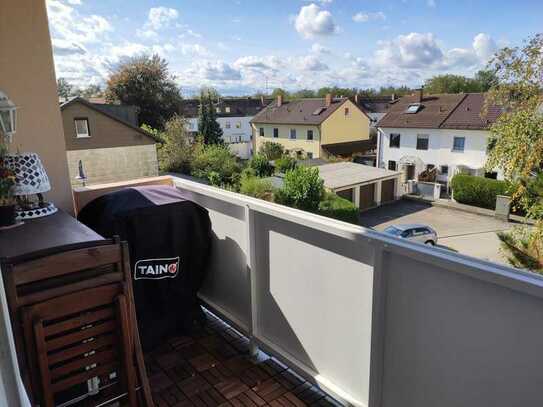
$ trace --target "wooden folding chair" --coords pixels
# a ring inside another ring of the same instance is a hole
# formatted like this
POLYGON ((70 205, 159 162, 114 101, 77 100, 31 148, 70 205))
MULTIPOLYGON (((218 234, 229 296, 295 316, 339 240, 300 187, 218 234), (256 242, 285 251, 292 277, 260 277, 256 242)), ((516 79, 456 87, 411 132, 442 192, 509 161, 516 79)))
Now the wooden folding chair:
POLYGON ((136 378, 141 390, 139 400, 146 406, 153 406, 150 387, 147 379, 135 313, 134 298, 131 281, 130 264, 127 243, 114 239, 60 247, 18 258, 10 258, 8 263, 4 258, 2 266, 3 275, 12 325, 23 379, 32 401, 41 399, 42 382, 39 368, 26 357, 28 345, 28 331, 34 339, 33 328, 34 320, 30 331, 28 325, 23 326, 23 308, 26 316, 28 307, 71 294, 103 286, 114 284, 124 287, 123 292, 127 307, 129 330, 136 366, 136 378))
POLYGON ((104 377, 107 385, 112 376, 120 381, 119 392, 109 396, 119 399, 127 394, 128 404, 132 407, 137 405, 135 389, 134 349, 129 318, 129 312, 123 286, 118 283, 85 290, 62 296, 23 308, 23 328, 25 336, 28 361, 36 361, 39 368, 41 389, 41 401, 45 407, 54 407, 60 396, 78 385, 86 386, 89 380, 98 377, 104 377))

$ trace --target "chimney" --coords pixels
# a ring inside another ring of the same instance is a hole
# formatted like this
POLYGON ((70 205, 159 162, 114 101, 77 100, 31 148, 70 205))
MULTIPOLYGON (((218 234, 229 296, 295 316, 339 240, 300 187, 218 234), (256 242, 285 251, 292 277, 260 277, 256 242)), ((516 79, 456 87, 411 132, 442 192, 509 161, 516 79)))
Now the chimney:
POLYGON ((283 103, 283 95, 279 94, 277 96, 277 107, 281 107, 283 103))
POLYGON ((326 93, 325 101, 325 105, 327 108, 331 106, 332 100, 332 94, 328 93, 327 95, 326 93))
POLYGON ((261 106, 264 106, 265 105, 264 96, 262 95, 260 96, 261 106))
POLYGON ((419 88, 421 89, 417 89, 417 101, 418 103, 422 103, 423 97, 423 91, 424 87, 419 88))
POLYGON ((359 103, 359 95, 357 92, 355 95, 354 101, 355 99, 355 104, 358 105, 359 103))

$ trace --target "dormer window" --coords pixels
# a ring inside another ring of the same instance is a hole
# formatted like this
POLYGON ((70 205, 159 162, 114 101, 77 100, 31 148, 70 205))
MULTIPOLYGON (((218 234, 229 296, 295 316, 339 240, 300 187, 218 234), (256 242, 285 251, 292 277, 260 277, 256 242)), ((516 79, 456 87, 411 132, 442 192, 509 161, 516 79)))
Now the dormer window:
POLYGON ((423 106, 419 103, 413 103, 415 104, 410 104, 406 110, 405 113, 410 114, 414 114, 418 112, 421 108, 423 106))

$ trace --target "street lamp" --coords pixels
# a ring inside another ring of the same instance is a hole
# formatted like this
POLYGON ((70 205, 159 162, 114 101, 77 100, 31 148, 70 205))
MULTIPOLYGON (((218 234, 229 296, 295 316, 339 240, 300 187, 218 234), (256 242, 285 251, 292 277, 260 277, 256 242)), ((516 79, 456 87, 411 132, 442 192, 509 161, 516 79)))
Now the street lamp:
POLYGON ((8 142, 11 142, 13 134, 15 134, 16 130, 16 112, 17 108, 14 103, 10 100, 6 94, 0 90, 0 131, 8 140, 8 142))

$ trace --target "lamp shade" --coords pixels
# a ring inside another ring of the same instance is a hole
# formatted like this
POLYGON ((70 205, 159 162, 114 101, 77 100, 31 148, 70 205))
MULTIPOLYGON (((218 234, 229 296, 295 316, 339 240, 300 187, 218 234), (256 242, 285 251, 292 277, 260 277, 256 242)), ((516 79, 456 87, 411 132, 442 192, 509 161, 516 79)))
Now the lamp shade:
POLYGON ((13 189, 13 194, 16 196, 21 196, 42 193, 49 191, 51 188, 49 179, 38 155, 34 153, 20 153, 22 154, 7 155, 5 158, 5 165, 16 173, 16 183, 13 189))

